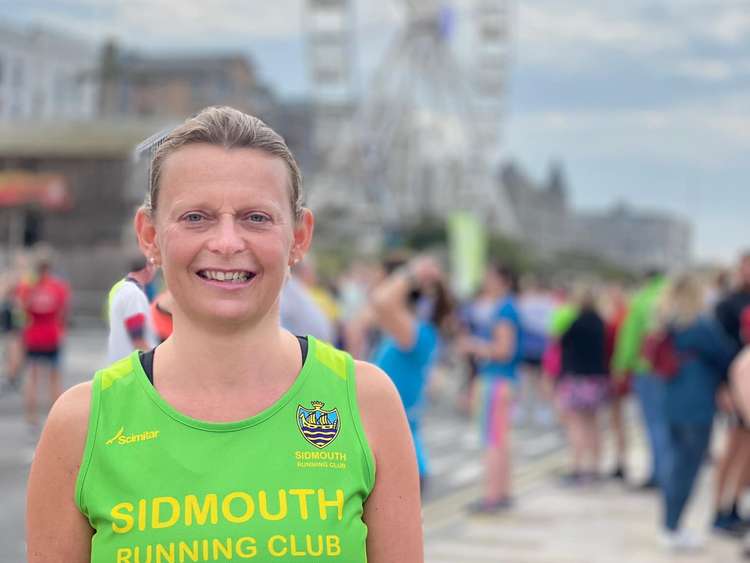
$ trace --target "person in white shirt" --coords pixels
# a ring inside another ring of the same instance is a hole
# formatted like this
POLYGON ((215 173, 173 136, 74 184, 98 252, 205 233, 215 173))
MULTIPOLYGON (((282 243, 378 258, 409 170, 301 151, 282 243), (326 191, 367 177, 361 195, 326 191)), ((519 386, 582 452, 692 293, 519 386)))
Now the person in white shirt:
POLYGON ((153 280, 157 269, 153 264, 148 262, 143 258, 138 258, 131 265, 131 271, 127 276, 116 283, 109 292, 108 307, 109 328, 108 349, 108 362, 112 363, 128 355, 135 350, 149 350, 156 346, 156 340, 152 325, 149 302, 145 292, 144 287, 153 280))

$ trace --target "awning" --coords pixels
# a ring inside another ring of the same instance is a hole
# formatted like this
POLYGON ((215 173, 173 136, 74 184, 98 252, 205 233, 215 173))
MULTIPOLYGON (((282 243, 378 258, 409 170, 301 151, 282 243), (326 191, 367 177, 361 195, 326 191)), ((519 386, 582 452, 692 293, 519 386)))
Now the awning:
POLYGON ((13 207, 24 205, 39 205, 45 208, 55 210, 66 210, 72 205, 72 199, 65 178, 58 174, 36 173, 21 171, 6 171, 0 173, 0 208, 13 207))

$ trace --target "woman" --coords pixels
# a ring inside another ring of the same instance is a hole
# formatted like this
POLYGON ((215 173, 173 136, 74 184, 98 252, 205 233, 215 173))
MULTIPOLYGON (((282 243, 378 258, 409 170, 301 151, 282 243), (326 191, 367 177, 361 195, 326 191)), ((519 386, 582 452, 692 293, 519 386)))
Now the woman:
POLYGON ((517 385, 519 363, 521 359, 522 337, 520 318, 515 302, 518 286, 517 275, 503 266, 493 266, 487 271, 480 294, 472 305, 471 322, 477 331, 472 335, 463 335, 458 344, 459 352, 472 355, 478 360, 480 390, 480 428, 484 450, 485 479, 483 497, 468 506, 470 512, 480 514, 493 513, 511 507, 511 489, 510 427, 513 387, 517 385))
POLYGON ((678 550, 697 547, 698 543, 695 538, 679 527, 682 514, 690 495, 694 483, 709 446, 713 421, 716 410, 715 398, 720 384, 727 374, 734 352, 732 344, 717 324, 703 315, 705 304, 703 287, 693 275, 683 275, 668 286, 658 310, 656 336, 648 337, 645 351, 654 371, 666 381, 665 412, 668 428, 668 462, 665 469, 666 475, 661 479, 664 504, 664 542, 667 547, 678 550), (677 360, 667 362, 670 357, 677 360))
POLYGON ((597 479, 599 470, 601 449, 601 438, 597 419, 599 411, 608 397, 609 383, 605 358, 605 325, 597 310, 595 293, 588 287, 580 287, 573 301, 572 315, 564 328, 556 327, 555 335, 559 338, 561 354, 561 374, 556 387, 557 400, 573 455, 573 469, 564 479, 570 484, 581 484, 597 479))
POLYGON ((424 487, 429 470, 427 457, 419 432, 420 421, 423 408, 425 387, 437 356, 437 351, 440 341, 440 331, 446 327, 446 323, 451 312, 451 304, 439 265, 431 257, 419 257, 393 272, 374 289, 371 300, 372 316, 376 325, 382 332, 382 339, 373 356, 373 362, 390 376, 397 388, 406 412, 416 452, 421 486, 424 487))
POLYGON ((206 109, 170 133, 153 155, 149 198, 136 215, 135 226, 142 252, 161 268, 173 299, 173 333, 151 353, 134 353, 65 393, 53 408, 36 453, 29 480, 27 529, 29 562, 224 561, 252 558, 256 561, 297 561, 304 554, 310 561, 423 561, 417 469, 397 392, 383 372, 312 338, 298 338, 279 327, 279 296, 290 267, 304 256, 311 242, 314 216, 302 206, 299 169, 282 138, 258 119, 226 107, 206 109))

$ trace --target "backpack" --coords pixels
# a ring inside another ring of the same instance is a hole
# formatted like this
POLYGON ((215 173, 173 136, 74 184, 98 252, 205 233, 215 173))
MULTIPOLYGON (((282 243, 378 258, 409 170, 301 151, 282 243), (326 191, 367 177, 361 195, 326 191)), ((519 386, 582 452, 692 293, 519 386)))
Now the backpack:
POLYGON ((682 358, 675 345, 673 331, 668 329, 658 331, 648 334, 644 340, 642 350, 642 354, 649 363, 655 375, 665 380, 670 380, 676 376, 680 369, 682 362, 682 358))

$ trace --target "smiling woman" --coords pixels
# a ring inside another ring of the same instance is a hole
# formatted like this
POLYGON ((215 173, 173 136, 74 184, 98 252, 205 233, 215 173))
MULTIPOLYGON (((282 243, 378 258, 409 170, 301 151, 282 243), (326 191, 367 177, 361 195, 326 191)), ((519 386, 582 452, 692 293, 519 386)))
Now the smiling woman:
POLYGON ((304 555, 317 561, 422 562, 422 548, 417 469, 406 418, 393 385, 381 371, 309 336, 295 336, 279 327, 279 296, 292 264, 301 259, 312 242, 313 214, 302 206, 301 179, 297 165, 281 137, 256 118, 226 107, 208 108, 169 134, 153 156, 150 191, 134 222, 142 252, 162 268, 172 300, 173 335, 151 352, 134 354, 97 373, 92 381, 69 389, 53 408, 37 450, 29 481, 27 529, 29 562, 135 561, 145 553, 173 560, 186 549, 191 561, 231 561, 231 552, 204 546, 248 545, 257 561, 295 561, 304 555), (326 548, 301 549, 305 538, 325 538, 326 548), (130 436, 147 433, 152 439, 133 441, 112 440, 117 434, 130 436), (190 519, 180 518, 174 500, 183 498, 190 519), (243 491, 285 491, 256 499, 243 491), (323 452, 316 464, 302 461, 323 452), (251 518, 258 511, 267 517, 251 518))

